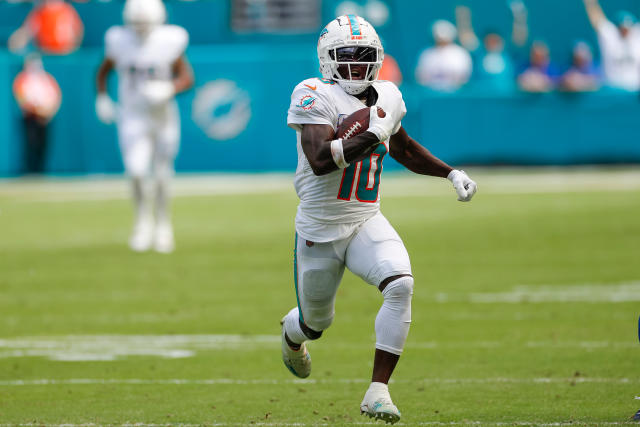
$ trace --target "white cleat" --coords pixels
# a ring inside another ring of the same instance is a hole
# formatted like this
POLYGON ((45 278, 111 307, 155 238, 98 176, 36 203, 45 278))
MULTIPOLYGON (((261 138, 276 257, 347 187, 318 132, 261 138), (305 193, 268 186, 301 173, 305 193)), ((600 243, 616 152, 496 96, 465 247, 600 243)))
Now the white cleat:
POLYGON ((169 253, 174 252, 175 246, 174 236, 171 224, 163 224, 157 226, 155 231, 154 242, 154 248, 157 252, 162 253, 169 253))
POLYGON ((288 344, 285 337, 284 317, 280 323, 282 326, 282 357, 285 365, 291 373, 300 378, 305 378, 309 376, 311 372, 311 359, 304 343, 302 343, 299 350, 293 350, 288 344))
POLYGON ((146 251, 150 249, 153 241, 153 224, 151 220, 139 220, 135 225, 131 236, 129 240, 129 245, 132 250, 138 252, 142 252, 146 251))
POLYGON ((361 413, 377 420, 382 420, 386 423, 394 424, 400 420, 401 414, 397 407, 393 403, 389 394, 387 385, 382 383, 377 383, 373 382, 369 387, 360 406, 361 413))

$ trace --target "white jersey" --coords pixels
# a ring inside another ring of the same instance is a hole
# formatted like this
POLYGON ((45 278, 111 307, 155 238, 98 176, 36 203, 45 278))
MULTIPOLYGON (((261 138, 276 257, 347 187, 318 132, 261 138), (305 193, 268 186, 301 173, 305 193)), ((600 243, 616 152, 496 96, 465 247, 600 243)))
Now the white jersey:
MULTIPOLYGON (((296 217, 296 230, 302 238, 316 242, 327 242, 344 238, 353 232, 363 221, 372 217, 380 211, 380 186, 383 159, 389 150, 389 140, 385 141, 367 158, 348 167, 320 176, 314 174, 302 149, 301 142, 301 130, 303 124, 323 124, 332 126, 335 131, 342 120, 356 111, 366 107, 364 103, 355 97, 346 93, 340 86, 331 80, 315 78, 302 81, 293 91, 287 121, 289 126, 297 131, 297 140, 298 162, 294 184, 300 202, 296 217)), ((387 81, 375 81, 372 86, 378 94, 376 105, 381 107, 387 114, 392 114, 397 123, 393 133, 397 132, 401 125, 401 120, 407 112, 400 90, 392 83, 387 81)))
POLYGON ((623 38, 618 29, 611 21, 604 21, 598 29, 598 37, 602 59, 604 73, 608 84, 615 87, 631 91, 635 91, 640 90, 640 25, 634 25, 626 38, 623 38))
POLYGON ((154 28, 146 38, 140 38, 133 29, 125 26, 115 26, 110 28, 105 35, 105 56, 114 61, 119 80, 119 88, 118 97, 121 108, 126 111, 142 112, 149 108, 141 93, 141 89, 144 83, 150 80, 172 80, 172 66, 183 54, 188 44, 188 34, 184 28, 173 25, 161 25, 154 28))

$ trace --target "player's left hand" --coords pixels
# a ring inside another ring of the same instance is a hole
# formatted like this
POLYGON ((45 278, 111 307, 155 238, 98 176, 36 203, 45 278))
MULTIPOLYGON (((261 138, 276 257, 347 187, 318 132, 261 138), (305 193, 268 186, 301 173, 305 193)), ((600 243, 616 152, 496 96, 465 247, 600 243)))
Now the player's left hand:
POLYGON ((175 87, 173 83, 169 81, 151 80, 144 83, 142 87, 141 92, 144 97, 151 106, 156 106, 166 104, 175 94, 175 87))
POLYGON ((475 182, 469 178, 465 172, 461 170, 457 170, 453 169, 446 178, 451 181, 458 195, 458 201, 466 202, 470 201, 477 190, 477 186, 475 182))

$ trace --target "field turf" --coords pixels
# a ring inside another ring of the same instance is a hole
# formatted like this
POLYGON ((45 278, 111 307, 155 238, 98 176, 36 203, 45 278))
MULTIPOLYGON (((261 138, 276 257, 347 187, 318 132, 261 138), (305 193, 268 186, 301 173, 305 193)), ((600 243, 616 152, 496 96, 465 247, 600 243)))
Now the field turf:
MULTIPOLYGON (((359 405, 370 378, 374 339, 373 324, 382 296, 348 272, 338 293, 335 323, 318 342, 310 344, 314 370, 308 381, 295 380, 280 360, 279 319, 296 303, 292 277, 293 221, 297 200, 288 176, 181 177, 177 180, 174 213, 177 251, 170 255, 130 253, 126 245, 132 215, 123 180, 0 181, 0 425, 156 424, 227 425, 337 425, 374 424, 359 414, 359 405)), ((413 320, 408 342, 389 389, 406 425, 625 425, 640 406, 640 347, 637 328, 640 303, 640 174, 631 169, 530 171, 472 170, 480 189, 472 204, 458 203, 448 181, 402 175, 385 179, 382 210, 403 238, 411 257, 416 283, 413 304, 413 320)))

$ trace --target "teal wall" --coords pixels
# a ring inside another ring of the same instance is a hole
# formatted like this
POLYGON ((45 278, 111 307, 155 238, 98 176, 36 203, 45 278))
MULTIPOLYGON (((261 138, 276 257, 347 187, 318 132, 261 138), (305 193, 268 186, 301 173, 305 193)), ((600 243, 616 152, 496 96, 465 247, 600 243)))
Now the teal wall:
MULTIPOLYGON (((586 95, 530 95, 518 93, 494 94, 480 88, 469 88, 452 95, 434 94, 412 84, 413 69, 419 52, 430 43, 429 24, 438 17, 453 18, 453 4, 465 3, 473 7, 475 27, 480 34, 489 27, 509 31, 510 19, 505 0, 427 1, 387 0, 391 20, 378 27, 388 50, 398 59, 405 76, 404 92, 409 112, 403 123, 409 133, 445 160, 453 163, 496 164, 565 164, 619 162, 640 162, 640 151, 635 123, 640 115, 640 106, 636 95, 605 91, 586 95)), ((235 34, 229 30, 229 6, 227 1, 202 0, 194 2, 168 2, 172 21, 190 29, 192 44, 187 53, 196 73, 196 88, 179 97, 183 125, 181 150, 176 163, 178 171, 289 171, 295 168, 294 132, 286 127, 286 112, 292 87, 301 80, 318 74, 315 51, 318 28, 311 28, 308 33, 295 35, 251 35, 235 34), (249 100, 250 118, 243 132, 223 140, 210 138, 192 119, 193 101, 208 83, 226 81, 237 89, 228 99, 223 96, 210 112, 212 118, 224 123, 240 98, 249 100)), ((70 56, 44 58, 45 66, 58 80, 63 92, 62 108, 50 127, 51 138, 47 159, 47 171, 54 174, 83 173, 114 173, 122 170, 115 128, 101 124, 94 115, 94 74, 102 56, 101 39, 106 28, 120 20, 121 1, 109 3, 93 2, 77 5, 88 31, 82 49, 70 56)), ((581 0, 528 0, 532 38, 545 38, 560 63, 564 62, 574 38, 595 40, 584 13, 581 0)), ((0 177, 20 174, 22 160, 22 132, 19 111, 11 95, 11 83, 20 68, 21 58, 0 49, 0 177)), ((0 6, 0 41, 28 12, 27 5, 2 2, 0 6)), ((640 3, 635 0, 606 0, 605 12, 612 14, 621 7, 640 15, 640 3)), ((336 1, 324 1, 322 10, 327 22, 335 14, 336 1)), ((115 90, 116 81, 114 77, 109 84, 115 90)), ((389 161, 386 168, 398 167, 389 161)))

